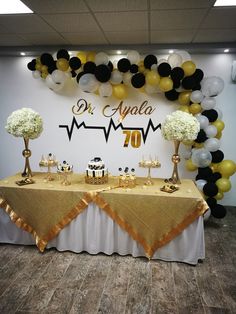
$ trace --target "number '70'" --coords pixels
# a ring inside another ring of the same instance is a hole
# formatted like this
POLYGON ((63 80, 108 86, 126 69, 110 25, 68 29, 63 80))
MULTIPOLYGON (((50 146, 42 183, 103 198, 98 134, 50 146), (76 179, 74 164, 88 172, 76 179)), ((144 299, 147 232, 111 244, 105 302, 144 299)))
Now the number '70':
POLYGON ((128 147, 130 143, 133 148, 139 148, 141 144, 141 132, 137 130, 132 131, 128 130, 126 130, 122 133, 126 135, 123 147, 128 147))

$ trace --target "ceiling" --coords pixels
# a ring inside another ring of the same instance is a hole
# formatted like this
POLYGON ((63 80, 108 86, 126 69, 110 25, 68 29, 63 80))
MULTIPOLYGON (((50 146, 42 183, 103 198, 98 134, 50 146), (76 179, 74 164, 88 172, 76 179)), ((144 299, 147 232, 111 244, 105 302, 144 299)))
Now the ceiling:
POLYGON ((137 49, 141 52, 162 52, 166 49, 185 49, 192 53, 202 53, 223 52, 223 48, 230 48, 230 52, 236 52, 236 7, 213 7, 215 0, 22 0, 35 14, 0 15, 0 55, 11 55, 23 50, 32 55, 37 52, 52 51, 62 48, 73 50, 83 50, 92 49, 113 51, 117 49, 126 50, 132 48, 137 49))

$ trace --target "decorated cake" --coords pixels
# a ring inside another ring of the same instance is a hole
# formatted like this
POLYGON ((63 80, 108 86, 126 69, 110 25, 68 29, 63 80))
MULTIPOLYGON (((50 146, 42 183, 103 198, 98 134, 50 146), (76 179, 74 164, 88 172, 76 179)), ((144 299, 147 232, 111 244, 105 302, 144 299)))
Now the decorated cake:
POLYGON ((88 163, 86 170, 85 182, 91 184, 102 184, 107 183, 108 179, 108 171, 103 160, 99 157, 96 157, 91 160, 88 163))

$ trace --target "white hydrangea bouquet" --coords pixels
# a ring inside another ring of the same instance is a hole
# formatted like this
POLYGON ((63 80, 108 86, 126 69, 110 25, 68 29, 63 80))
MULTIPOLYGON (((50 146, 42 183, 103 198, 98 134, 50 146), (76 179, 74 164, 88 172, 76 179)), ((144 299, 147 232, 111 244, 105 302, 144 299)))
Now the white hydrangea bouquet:
POLYGON ((200 130, 200 125, 197 119, 191 114, 178 110, 167 116, 161 128, 163 137, 167 140, 176 140, 181 142, 184 141, 188 141, 195 140, 197 137, 198 133, 200 130))
POLYGON ((23 108, 15 111, 8 117, 6 127, 7 132, 11 134, 16 137, 23 137, 25 145, 25 148, 22 153, 25 158, 25 169, 21 176, 28 177, 32 176, 32 172, 30 168, 29 161, 29 157, 31 156, 31 152, 28 147, 29 143, 29 139, 34 139, 39 137, 43 130, 43 121, 40 115, 36 112, 30 108, 23 108))
POLYGON ((199 131, 200 131, 200 124, 196 118, 191 114, 178 110, 167 116, 164 122, 161 127, 162 135, 166 140, 171 140, 174 142, 175 152, 172 157, 172 161, 174 164, 173 172, 171 177, 169 180, 174 183, 181 183, 179 177, 178 172, 177 165, 180 161, 180 157, 179 157, 178 153, 180 142, 185 141, 191 141, 196 139, 199 131))

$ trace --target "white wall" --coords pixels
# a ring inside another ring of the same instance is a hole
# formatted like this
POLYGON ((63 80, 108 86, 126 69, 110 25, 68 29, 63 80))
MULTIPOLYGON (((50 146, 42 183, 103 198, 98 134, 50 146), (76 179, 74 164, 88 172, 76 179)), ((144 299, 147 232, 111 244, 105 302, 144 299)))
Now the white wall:
MULTIPOLYGON (((146 170, 138 168, 138 161, 144 156, 157 155, 162 165, 160 169, 152 170, 153 177, 170 177, 172 170, 171 155, 173 151, 172 143, 163 140, 158 129, 155 133, 150 131, 146 143, 137 148, 133 148, 130 144, 128 148, 123 147, 125 137, 121 130, 112 131, 108 142, 106 143, 103 132, 99 130, 74 130, 72 140, 69 141, 65 130, 57 127, 61 124, 70 124, 73 116, 71 110, 80 98, 84 98, 95 107, 93 115, 86 113, 77 117, 79 123, 84 121, 89 125, 102 125, 107 126, 110 120, 102 115, 102 109, 107 103, 114 107, 120 103, 115 98, 102 99, 98 96, 80 92, 76 84, 69 84, 63 93, 57 94, 48 89, 43 81, 33 79, 31 73, 27 68, 27 63, 33 58, 14 57, 10 58, 0 58, 0 179, 23 170, 24 162, 21 153, 23 149, 23 140, 12 136, 5 131, 6 120, 12 111, 24 107, 29 107, 39 112, 44 121, 44 131, 40 137, 30 142, 32 153, 30 160, 31 166, 34 171, 39 171, 38 163, 42 154, 54 153, 60 161, 66 160, 74 165, 75 172, 83 172, 88 161, 95 156, 102 156, 112 174, 118 174, 118 168, 127 166, 136 168, 136 173, 141 176, 146 176, 146 170)), ((217 105, 223 112, 223 119, 226 126, 223 134, 221 148, 225 155, 225 159, 236 160, 236 150, 233 138, 236 130, 235 118, 236 108, 236 87, 230 78, 232 61, 236 59, 236 55, 224 54, 225 55, 195 55, 191 57, 196 65, 203 70, 206 76, 219 76, 224 79, 225 85, 224 91, 217 98, 217 105)), ((153 97, 131 91, 128 99, 124 101, 124 105, 140 105, 144 100, 148 100, 148 104, 156 108, 151 116, 140 115, 127 117, 123 122, 124 126, 139 127, 145 127, 150 117, 155 125, 164 121, 167 113, 174 111, 178 107, 173 103, 167 101, 162 94, 158 94, 153 97)), ((232 187, 231 191, 227 193, 221 203, 225 205, 236 205, 236 196, 235 192, 236 182, 236 174, 231 179, 232 187)), ((180 165, 180 177, 194 178, 197 173, 187 172, 184 168, 184 161, 180 165)), ((116 124, 118 121, 119 115, 114 115, 113 119, 116 124)))

